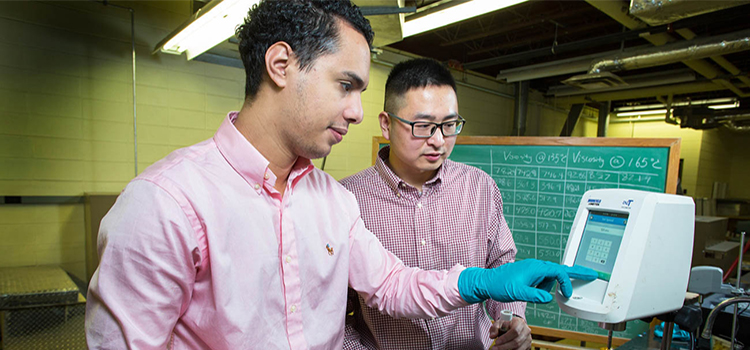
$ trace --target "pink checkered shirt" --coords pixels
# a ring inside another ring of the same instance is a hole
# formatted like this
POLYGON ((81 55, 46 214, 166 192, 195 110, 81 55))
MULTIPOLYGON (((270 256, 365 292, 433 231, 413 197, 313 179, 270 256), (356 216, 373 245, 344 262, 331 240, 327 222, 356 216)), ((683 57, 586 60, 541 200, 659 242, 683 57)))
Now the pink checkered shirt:
MULTIPOLYGON (((426 269, 446 269, 456 265, 492 268, 515 260, 516 249, 510 230, 503 216, 501 195, 492 178, 477 168, 447 160, 434 177, 424 185, 422 193, 399 178, 386 164, 389 148, 381 149, 375 165, 341 181, 357 198, 366 227, 376 235, 385 247, 396 255, 408 266, 426 269)), ((488 349, 492 341, 488 335, 491 322, 483 312, 481 304, 474 304, 460 309, 447 316, 426 320, 395 319, 366 306, 360 297, 350 290, 350 305, 355 310, 354 317, 348 319, 344 349, 488 349)), ((525 303, 499 303, 489 300, 488 309, 496 316, 503 309, 510 309, 515 315, 525 316, 525 303)))

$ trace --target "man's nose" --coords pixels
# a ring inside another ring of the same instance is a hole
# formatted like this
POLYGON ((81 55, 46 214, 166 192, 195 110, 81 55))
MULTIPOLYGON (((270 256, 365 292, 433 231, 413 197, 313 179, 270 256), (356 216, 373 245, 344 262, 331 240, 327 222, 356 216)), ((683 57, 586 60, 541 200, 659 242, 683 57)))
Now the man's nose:
POLYGON ((354 94, 357 95, 352 97, 350 102, 347 106, 344 111, 344 118, 350 123, 354 124, 358 124, 362 122, 363 118, 363 109, 361 97, 361 94, 354 94))
POLYGON ((428 138, 427 143, 432 146, 436 148, 442 147, 445 142, 441 127, 437 127, 435 131, 432 136, 428 138))

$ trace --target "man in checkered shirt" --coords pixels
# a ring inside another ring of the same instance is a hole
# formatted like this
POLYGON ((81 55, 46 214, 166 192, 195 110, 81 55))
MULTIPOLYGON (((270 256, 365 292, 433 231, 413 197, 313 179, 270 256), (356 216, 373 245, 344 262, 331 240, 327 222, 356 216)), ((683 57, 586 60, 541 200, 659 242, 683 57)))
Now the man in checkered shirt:
MULTIPOLYGON (((463 118, 459 115, 455 82, 449 71, 438 62, 430 59, 415 59, 397 64, 388 77, 385 94, 385 109, 378 117, 383 136, 390 141, 390 146, 380 150, 375 165, 341 181, 357 198, 365 225, 377 236, 385 247, 396 255, 408 266, 426 269, 449 269, 455 265, 492 268, 515 260, 516 249, 509 228, 503 216, 500 192, 491 177, 479 169, 447 159, 464 124, 463 118)), ((493 324, 483 310, 482 304, 474 304, 455 311, 450 315, 429 320, 395 319, 367 306, 355 292, 350 290, 348 312, 354 311, 347 319, 344 349, 488 349, 496 336, 495 349, 528 349, 531 345, 530 330, 524 319, 525 302, 504 303, 487 300, 487 310, 496 320, 503 309, 510 309, 515 315, 507 332, 497 338, 500 321, 493 324)))

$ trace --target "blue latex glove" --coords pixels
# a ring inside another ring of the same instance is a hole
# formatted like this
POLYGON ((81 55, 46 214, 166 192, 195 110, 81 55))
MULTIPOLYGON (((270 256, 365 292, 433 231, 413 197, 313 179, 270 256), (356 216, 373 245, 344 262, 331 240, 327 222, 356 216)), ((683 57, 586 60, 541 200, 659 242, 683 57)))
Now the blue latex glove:
MULTIPOLYGON (((672 340, 681 341, 690 341, 690 335, 687 331, 680 329, 677 324, 673 324, 673 333, 672 340)), ((655 327, 654 333, 657 338, 662 338, 664 330, 663 331, 664 325, 664 321, 655 327)))
POLYGON ((523 301, 535 303, 549 303, 552 299, 550 292, 556 281, 560 283, 560 289, 565 297, 570 297, 572 293, 572 285, 569 278, 591 281, 597 279, 597 274, 594 270, 580 266, 572 267, 534 259, 526 259, 518 262, 508 263, 493 269, 488 269, 473 267, 467 268, 459 275, 458 286, 461 297, 469 303, 477 303, 487 299, 503 302, 523 301))

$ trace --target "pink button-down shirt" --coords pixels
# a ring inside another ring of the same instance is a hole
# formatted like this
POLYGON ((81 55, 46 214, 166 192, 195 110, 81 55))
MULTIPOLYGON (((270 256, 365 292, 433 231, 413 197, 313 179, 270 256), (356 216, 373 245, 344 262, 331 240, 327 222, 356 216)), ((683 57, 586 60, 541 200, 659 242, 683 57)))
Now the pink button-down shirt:
POLYGON ((364 227, 355 198, 329 175, 313 167, 309 160, 300 158, 292 168, 283 196, 273 188, 277 178, 268 168, 269 162, 233 127, 237 112, 228 115, 213 139, 176 151, 147 169, 127 186, 102 222, 98 240, 100 264, 90 283, 86 316, 87 341, 90 349, 334 349, 342 346, 348 285, 362 294, 366 303, 394 316, 407 317, 436 317, 466 305, 459 295, 457 281, 463 267, 457 264, 448 271, 424 271, 405 267, 399 259, 384 249, 378 240, 364 227))
MULTIPOLYGON (((380 149, 375 165, 340 182, 357 197, 366 227, 371 230, 387 249, 397 255, 406 265, 428 269, 444 269, 456 265, 492 268, 514 261, 517 251, 509 228, 503 215, 500 191, 490 176, 477 168, 447 160, 439 169, 436 175, 424 184, 421 192, 398 177, 386 164, 389 148, 380 149)), ((372 308, 360 306, 359 298, 355 295, 352 301, 353 307, 358 308, 352 321, 347 327, 344 349, 362 349, 371 348, 404 350, 415 349, 488 349, 492 342, 488 335, 491 323, 479 304, 468 306, 446 316, 430 320, 394 319, 372 308)), ((525 302, 503 303, 488 301, 488 310, 497 319, 501 310, 507 309, 520 316, 525 316, 525 302)))

